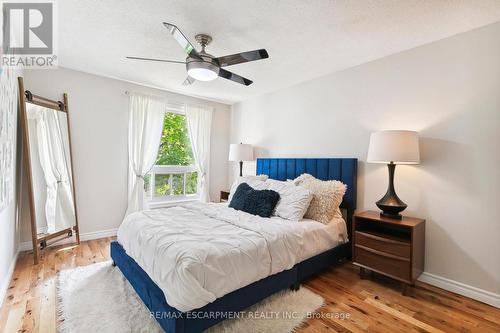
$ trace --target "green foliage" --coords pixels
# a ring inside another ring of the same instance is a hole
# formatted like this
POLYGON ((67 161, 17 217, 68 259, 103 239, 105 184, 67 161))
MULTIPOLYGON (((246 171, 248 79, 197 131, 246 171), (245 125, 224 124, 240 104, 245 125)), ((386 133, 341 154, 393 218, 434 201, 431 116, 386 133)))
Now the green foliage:
POLYGON ((163 175, 157 174, 155 177, 155 187, 154 196, 156 197, 168 195, 170 194, 170 187, 168 182, 169 180, 169 174, 163 175))
MULTIPOLYGON (((162 136, 157 159, 156 165, 178 165, 185 166, 194 164, 194 160, 187 127, 186 116, 173 113, 166 113, 165 116, 162 136)), ((184 174, 155 174, 154 197, 170 196, 170 189, 169 178, 172 177, 172 191, 173 195, 184 195, 184 174)), ((186 194, 196 194, 198 177, 197 172, 186 173, 186 194)), ((151 179, 149 175, 145 177, 145 189, 149 188, 151 179)))
POLYGON ((183 115, 172 113, 166 113, 164 123, 162 137, 157 160, 156 165, 190 165, 194 163, 192 150, 187 127, 186 117, 183 115))
POLYGON ((196 194, 198 189, 197 186, 198 176, 197 172, 191 172, 193 173, 188 173, 186 177, 186 194, 196 194))

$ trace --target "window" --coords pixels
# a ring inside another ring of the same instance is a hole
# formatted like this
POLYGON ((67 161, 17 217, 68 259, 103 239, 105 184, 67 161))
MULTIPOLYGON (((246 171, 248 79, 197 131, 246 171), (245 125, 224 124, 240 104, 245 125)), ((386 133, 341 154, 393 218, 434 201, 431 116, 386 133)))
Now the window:
POLYGON ((150 172, 145 178, 145 188, 146 196, 150 203, 158 203, 175 200, 196 199, 198 196, 198 174, 195 165, 187 127, 187 121, 185 115, 176 110, 165 114, 162 136, 156 163, 150 172))

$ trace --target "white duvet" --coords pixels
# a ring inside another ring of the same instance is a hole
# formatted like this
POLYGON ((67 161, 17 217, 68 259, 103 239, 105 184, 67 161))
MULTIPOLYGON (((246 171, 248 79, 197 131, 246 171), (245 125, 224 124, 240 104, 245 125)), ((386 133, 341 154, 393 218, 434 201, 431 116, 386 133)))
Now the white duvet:
POLYGON ((176 207, 138 212, 127 216, 118 231, 118 241, 123 247, 128 255, 132 257, 160 288, 164 293, 169 305, 181 311, 188 311, 199 308, 226 294, 273 274, 292 268, 297 263, 336 246, 345 241, 345 224, 343 220, 335 221, 326 226, 311 220, 296 222, 275 218, 263 218, 232 209, 223 204, 194 203, 176 207))

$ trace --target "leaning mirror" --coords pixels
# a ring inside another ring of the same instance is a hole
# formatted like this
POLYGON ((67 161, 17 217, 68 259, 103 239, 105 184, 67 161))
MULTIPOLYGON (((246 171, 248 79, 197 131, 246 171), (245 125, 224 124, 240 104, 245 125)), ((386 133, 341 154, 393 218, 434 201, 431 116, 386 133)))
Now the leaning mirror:
POLYGON ((69 125, 69 117, 67 105, 68 99, 65 93, 63 101, 55 101, 35 95, 30 90, 24 90, 22 78, 19 78, 20 92, 24 92, 20 97, 22 113, 24 161, 30 195, 31 224, 35 262, 37 264, 39 251, 44 249, 49 243, 75 236, 77 244, 79 242, 78 227, 74 190, 73 174, 69 125))

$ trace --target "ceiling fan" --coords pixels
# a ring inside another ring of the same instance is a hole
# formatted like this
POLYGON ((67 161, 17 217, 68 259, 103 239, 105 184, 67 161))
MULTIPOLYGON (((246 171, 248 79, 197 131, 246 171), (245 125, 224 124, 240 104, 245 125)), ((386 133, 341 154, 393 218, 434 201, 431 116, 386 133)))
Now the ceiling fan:
POLYGON ((188 76, 182 85, 189 85, 193 83, 197 80, 202 81, 211 81, 219 77, 221 77, 247 86, 253 83, 253 81, 226 70, 223 67, 268 58, 269 56, 265 49, 254 50, 220 57, 216 57, 205 52, 205 49, 212 40, 211 36, 204 34, 198 34, 194 37, 201 46, 201 51, 198 52, 180 30, 175 25, 163 22, 163 25, 167 28, 170 33, 181 46, 187 54, 186 61, 176 61, 160 59, 137 57, 125 57, 129 59, 185 64, 188 76))

